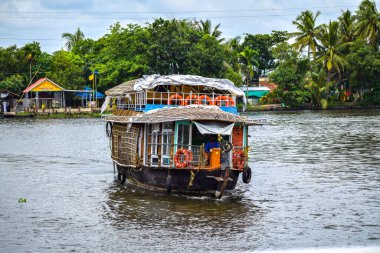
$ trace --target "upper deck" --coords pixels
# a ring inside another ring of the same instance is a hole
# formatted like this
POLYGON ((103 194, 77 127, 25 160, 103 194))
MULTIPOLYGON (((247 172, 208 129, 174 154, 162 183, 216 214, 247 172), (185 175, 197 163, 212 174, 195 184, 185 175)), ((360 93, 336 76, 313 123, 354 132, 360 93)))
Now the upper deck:
POLYGON ((111 89, 106 92, 107 96, 114 99, 118 109, 126 109, 145 112, 155 109, 167 107, 175 107, 193 105, 205 105, 216 106, 225 111, 230 113, 237 114, 237 104, 241 103, 245 104, 245 96, 243 91, 236 87, 229 80, 223 79, 204 78, 204 77, 184 75, 175 75, 165 76, 153 75, 146 77, 126 82, 111 89))

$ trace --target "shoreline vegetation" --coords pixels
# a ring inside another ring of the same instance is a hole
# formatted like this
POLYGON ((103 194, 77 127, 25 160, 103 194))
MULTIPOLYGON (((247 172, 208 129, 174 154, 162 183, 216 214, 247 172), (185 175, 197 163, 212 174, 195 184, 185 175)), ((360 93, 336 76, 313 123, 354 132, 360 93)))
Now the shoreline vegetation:
POLYGON ((297 107, 285 107, 280 104, 259 105, 255 106, 248 106, 245 112, 246 113, 264 111, 298 111, 311 110, 315 111, 332 110, 361 110, 376 109, 380 109, 380 105, 362 105, 351 103, 346 103, 344 104, 337 104, 329 105, 326 109, 322 109, 319 107, 317 107, 309 105, 297 107))
MULTIPOLYGON (((230 39, 222 38, 221 23, 213 26, 210 20, 168 19, 159 18, 142 25, 132 23, 123 26, 118 22, 112 25, 105 35, 96 40, 86 38, 79 27, 75 33, 63 33, 62 37, 66 42, 66 50, 62 49, 52 53, 43 52, 38 42, 29 43, 19 48, 15 45, 4 48, 0 47, 0 92, 7 91, 19 95, 31 83, 39 78, 48 77, 65 89, 72 90, 83 89, 84 86, 92 86, 91 76, 97 80, 96 89, 101 92, 127 81, 151 74, 189 74, 207 77, 229 79, 239 87, 243 85, 253 86, 257 85, 260 77, 265 76, 278 87, 260 99, 260 105, 282 104, 286 108, 303 108, 307 107, 324 109, 344 106, 336 103, 356 103, 347 105, 350 109, 359 106, 380 106, 380 14, 373 0, 363 0, 354 11, 342 10, 339 17, 326 23, 319 23, 320 11, 304 10, 292 21, 296 32, 276 31, 266 34, 246 34, 230 39)), ((250 110, 262 110, 263 106, 251 106, 250 110)), ((69 103, 65 106, 73 106, 69 103)))
MULTIPOLYGON (((49 119, 54 119, 77 118, 101 118, 102 116, 99 111, 94 110, 93 112, 35 112, 27 112, 9 113, 4 117, 13 118, 26 118, 49 119)), ((280 104, 272 104, 268 105, 259 105, 255 106, 249 105, 244 113, 247 114, 257 112, 263 112, 300 111, 322 111, 321 108, 311 106, 311 105, 299 107, 287 107, 280 104)), ((380 110, 380 105, 363 105, 352 103, 337 103, 328 106, 325 110, 331 111, 334 110, 338 111, 341 110, 366 110, 373 109, 380 110)), ((103 114, 111 113, 111 111, 107 111, 103 114)))

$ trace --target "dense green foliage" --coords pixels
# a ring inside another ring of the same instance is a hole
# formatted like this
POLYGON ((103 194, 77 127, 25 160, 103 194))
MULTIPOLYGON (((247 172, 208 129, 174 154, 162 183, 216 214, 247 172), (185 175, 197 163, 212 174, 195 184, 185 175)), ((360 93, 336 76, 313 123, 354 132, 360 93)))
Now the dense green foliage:
POLYGON ((271 79, 278 84, 278 89, 261 100, 267 103, 278 101, 290 106, 297 106, 308 103, 317 107, 324 105, 329 101, 360 101, 366 104, 380 104, 380 68, 379 64, 380 28, 380 15, 374 2, 369 0, 363 0, 353 16, 350 11, 343 11, 337 21, 331 21, 327 24, 317 24, 317 19, 320 13, 314 13, 308 10, 301 13, 293 23, 298 31, 291 34, 295 41, 291 48, 283 45, 275 49, 277 53, 278 65, 270 75, 271 79), (307 59, 303 59, 303 50, 307 51, 307 59))
POLYGON ((297 31, 293 33, 282 31, 273 31, 269 34, 245 34, 242 38, 238 37, 228 40, 222 37, 219 24, 214 26, 210 20, 197 21, 173 19, 169 20, 159 19, 145 25, 129 24, 125 26, 115 23, 104 36, 96 40, 88 39, 79 28, 72 34, 63 32, 62 36, 66 41, 65 46, 68 51, 60 50, 51 54, 42 51, 38 42, 29 43, 20 48, 13 46, 0 49, 0 91, 7 90, 19 94, 30 82, 46 76, 65 88, 72 89, 81 89, 86 85, 90 85, 89 76, 96 70, 97 88, 103 91, 123 82, 140 77, 145 74, 190 74, 229 79, 239 86, 244 83, 250 85, 257 83, 260 76, 267 76, 279 86, 276 90, 260 100, 264 103, 282 103, 288 106, 297 107, 308 103, 317 107, 321 107, 321 100, 330 102, 335 100, 358 101, 369 104, 380 104, 380 51, 380 15, 373 1, 363 0, 354 14, 347 10, 335 21, 331 21, 327 24, 318 24, 319 12, 314 13, 309 10, 301 12, 293 22, 297 31), (290 37, 295 38, 292 46, 287 42, 290 37))
MULTIPOLYGON (((287 105, 294 107, 302 106, 309 98, 309 94, 305 88, 306 80, 306 75, 308 70, 308 66, 309 62, 307 58, 301 57, 297 54, 291 51, 287 54, 276 57, 280 59, 276 70, 271 73, 271 77, 272 81, 279 85, 276 91, 271 95, 275 95, 279 98, 281 98, 281 102, 287 105)), ((291 50, 287 44, 283 44, 279 46, 277 50, 281 52, 281 50, 291 50)))
POLYGON ((21 92, 24 88, 23 82, 23 78, 19 75, 12 75, 0 81, 0 91, 12 91, 13 93, 20 94, 21 92))

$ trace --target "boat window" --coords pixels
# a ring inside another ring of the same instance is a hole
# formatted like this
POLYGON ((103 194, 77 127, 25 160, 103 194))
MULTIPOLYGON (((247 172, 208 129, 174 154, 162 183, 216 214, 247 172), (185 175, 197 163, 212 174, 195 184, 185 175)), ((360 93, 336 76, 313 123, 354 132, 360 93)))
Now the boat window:
POLYGON ((153 124, 149 126, 149 133, 148 131, 149 137, 148 136, 149 143, 148 148, 152 164, 157 164, 158 162, 158 154, 159 128, 159 124, 153 124))
POLYGON ((158 137, 159 131, 157 130, 153 130, 152 133, 151 137, 152 151, 151 153, 153 154, 157 154, 157 149, 158 137))
POLYGON ((170 156, 170 149, 172 142, 172 123, 163 123, 162 138, 162 154, 165 155, 170 156))
POLYGON ((172 152, 174 125, 171 121, 170 123, 154 124, 150 124, 148 130, 148 138, 147 136, 148 143, 147 147, 149 151, 147 151, 151 166, 152 165, 158 166, 161 165, 170 165, 171 161, 170 156, 172 152))
POLYGON ((178 124, 178 149, 185 148, 189 148, 190 142, 190 125, 186 124, 178 124))

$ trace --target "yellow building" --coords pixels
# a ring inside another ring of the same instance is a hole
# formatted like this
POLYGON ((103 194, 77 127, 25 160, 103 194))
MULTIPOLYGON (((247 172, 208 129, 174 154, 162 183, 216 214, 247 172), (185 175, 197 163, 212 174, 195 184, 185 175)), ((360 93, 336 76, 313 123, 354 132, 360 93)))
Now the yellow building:
POLYGON ((65 107, 65 89, 60 86, 46 77, 45 77, 38 80, 23 91, 24 95, 24 99, 23 104, 24 108, 48 109, 53 108, 60 108, 65 107))

